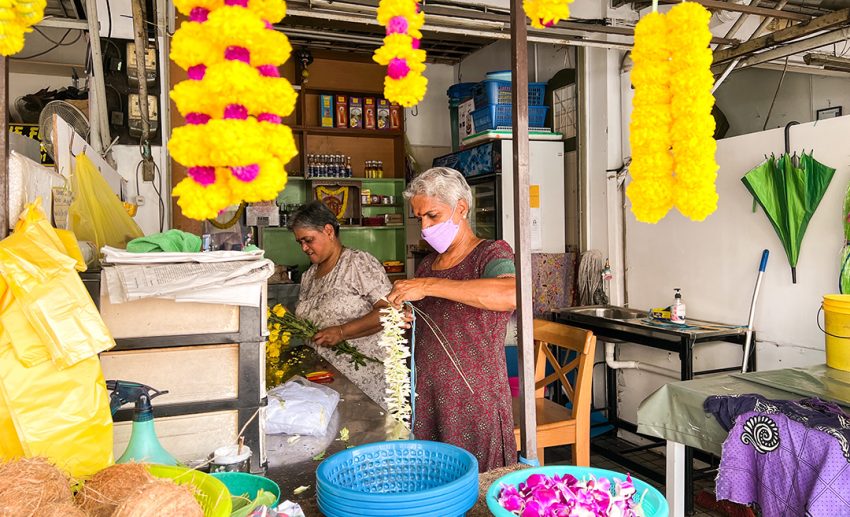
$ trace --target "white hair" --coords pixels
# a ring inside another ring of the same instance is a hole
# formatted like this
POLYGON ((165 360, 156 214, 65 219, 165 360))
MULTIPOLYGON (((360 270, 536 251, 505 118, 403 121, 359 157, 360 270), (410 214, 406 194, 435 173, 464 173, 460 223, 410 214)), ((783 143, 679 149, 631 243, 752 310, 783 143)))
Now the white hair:
POLYGON ((461 173, 454 169, 446 167, 434 167, 423 172, 411 181, 403 193, 405 199, 410 199, 415 196, 422 195, 429 197, 434 197, 453 207, 462 199, 466 201, 468 206, 472 208, 472 193, 470 187, 461 173))

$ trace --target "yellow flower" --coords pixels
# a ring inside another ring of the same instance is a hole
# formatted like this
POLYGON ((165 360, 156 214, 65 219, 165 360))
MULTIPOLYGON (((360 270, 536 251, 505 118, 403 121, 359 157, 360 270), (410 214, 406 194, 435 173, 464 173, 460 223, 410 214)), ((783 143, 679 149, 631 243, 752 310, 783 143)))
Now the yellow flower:
POLYGON ((414 106, 423 99, 427 89, 428 80, 424 76, 411 71, 408 75, 401 79, 397 80, 385 76, 384 87, 385 97, 406 107, 410 107, 414 106))
MULTIPOLYGON (((419 12, 419 0, 380 0, 376 18, 381 25, 388 27, 394 19, 400 17, 406 20, 407 27, 404 33, 395 32, 387 34, 382 45, 374 53, 373 58, 378 64, 396 66, 397 62, 392 60, 403 60, 407 67, 407 74, 397 80, 387 75, 384 82, 384 98, 406 107, 411 107, 417 104, 423 99, 427 89, 427 80, 422 74, 425 70, 426 51, 414 48, 414 41, 423 38, 420 30, 424 23, 424 13, 419 12)), ((394 30, 401 30, 398 26, 394 30)), ((398 75, 404 74, 401 70, 398 75)))
POLYGON ((526 14, 530 20, 533 27, 542 29, 557 23, 563 19, 568 19, 570 14, 569 5, 574 0, 524 0, 523 7, 526 14))
POLYGON ((286 313, 286 308, 281 305, 282 304, 278 304, 273 307, 272 312, 275 315, 279 317, 283 317, 286 313))

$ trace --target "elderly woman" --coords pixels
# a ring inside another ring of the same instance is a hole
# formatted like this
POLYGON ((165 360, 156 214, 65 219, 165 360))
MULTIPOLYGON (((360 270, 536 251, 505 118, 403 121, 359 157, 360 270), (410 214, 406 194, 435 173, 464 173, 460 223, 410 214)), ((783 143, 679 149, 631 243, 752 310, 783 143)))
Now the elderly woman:
POLYGON ((422 227, 422 236, 436 251, 424 259, 416 271, 416 279, 397 281, 387 299, 395 306, 409 300, 417 310, 415 358, 417 375, 414 433, 417 439, 442 441, 462 447, 476 455, 481 472, 516 463, 516 443, 514 438, 511 399, 505 360, 504 345, 507 323, 516 306, 513 252, 506 242, 479 239, 473 232, 467 220, 472 200, 471 189, 457 170, 440 167, 427 170, 411 182, 404 193, 422 227))
POLYGON ((342 246, 339 237, 339 224, 333 213, 319 201, 304 206, 295 213, 290 224, 296 240, 312 264, 302 277, 299 299, 295 312, 297 316, 309 319, 321 328, 313 340, 318 352, 353 382, 374 401, 385 408, 385 384, 382 363, 368 362, 356 370, 346 355, 337 356, 331 347, 346 340, 364 354, 379 359, 383 357, 379 344, 381 327, 379 309, 388 305, 380 300, 392 288, 381 262, 367 252, 342 246))

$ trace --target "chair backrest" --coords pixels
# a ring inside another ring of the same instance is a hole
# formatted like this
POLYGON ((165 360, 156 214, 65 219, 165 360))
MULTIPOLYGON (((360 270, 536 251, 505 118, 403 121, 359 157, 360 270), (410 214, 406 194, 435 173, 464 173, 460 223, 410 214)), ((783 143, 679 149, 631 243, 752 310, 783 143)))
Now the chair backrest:
POLYGON ((534 319, 535 361, 535 380, 536 398, 544 397, 544 387, 556 381, 560 381, 572 405, 572 418, 577 419, 580 414, 589 418, 592 380, 592 369, 596 344, 596 336, 590 331, 550 321, 534 319), (575 352, 577 354, 557 354, 564 357, 564 364, 557 358, 550 347, 557 347, 575 352), (547 363, 554 369, 553 373, 546 375, 547 363), (572 383, 568 376, 573 370, 577 371, 572 383))

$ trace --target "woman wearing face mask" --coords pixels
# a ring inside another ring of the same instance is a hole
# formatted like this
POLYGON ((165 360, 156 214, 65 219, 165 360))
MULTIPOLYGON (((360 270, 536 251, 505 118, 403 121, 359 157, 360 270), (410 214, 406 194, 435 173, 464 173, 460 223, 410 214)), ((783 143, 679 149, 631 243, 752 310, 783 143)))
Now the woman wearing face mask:
POLYGON ((331 347, 346 340, 368 356, 381 360, 383 356, 379 345, 381 326, 379 319, 379 309, 387 306, 386 302, 379 300, 392 288, 381 262, 367 252, 344 247, 339 240, 339 224, 333 213, 323 204, 317 201, 304 206, 293 215, 290 225, 296 239, 312 264, 302 277, 299 299, 295 312, 300 317, 310 319, 322 329, 314 337, 314 343, 319 354, 332 364, 374 401, 385 408, 385 384, 382 363, 368 362, 356 370, 346 355, 337 356, 331 347))
POLYGON ((417 376, 414 434, 417 439, 441 441, 462 447, 476 455, 481 472, 516 463, 516 443, 514 438, 512 412, 504 349, 506 326, 516 304, 513 253, 507 242, 479 239, 473 232, 467 220, 472 200, 471 190, 461 174, 451 168, 431 168, 410 182, 404 194, 422 225, 422 237, 437 251, 423 259, 414 279, 397 281, 387 299, 395 306, 409 300, 423 314, 417 319, 415 356, 417 376), (425 323, 426 315, 437 332, 425 323))

